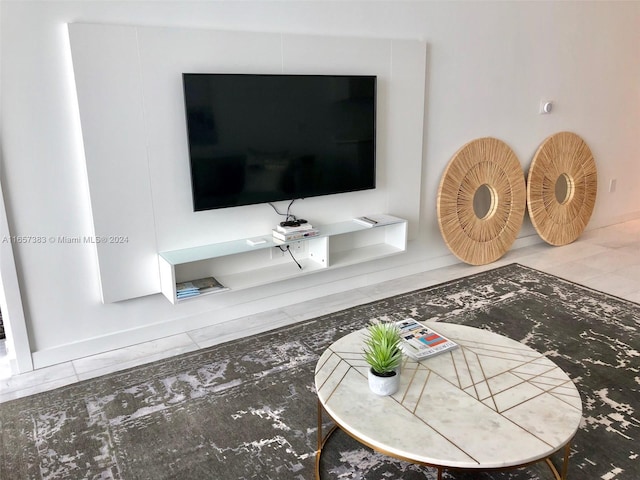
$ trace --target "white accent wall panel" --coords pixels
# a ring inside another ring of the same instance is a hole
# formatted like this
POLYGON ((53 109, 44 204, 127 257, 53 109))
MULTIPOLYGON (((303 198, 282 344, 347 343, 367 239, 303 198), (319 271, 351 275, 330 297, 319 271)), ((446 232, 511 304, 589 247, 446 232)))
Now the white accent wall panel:
POLYGON ((79 105, 95 235, 102 294, 105 303, 143 296, 159 291, 159 279, 151 189, 148 165, 136 28, 131 27, 79 24, 71 24, 69 28, 75 79, 79 105))
POLYGON ((420 208, 426 48, 423 41, 378 39, 208 30, 203 29, 69 24, 95 230, 99 236, 108 232, 129 236, 129 243, 122 245, 97 245, 104 302, 117 301, 160 292, 157 252, 267 234, 278 219, 269 205, 253 205, 193 213, 181 73, 226 72, 230 73, 365 74, 378 76, 377 186, 375 190, 319 197, 296 202, 294 213, 318 224, 331 223, 373 213, 387 212, 408 219, 413 230, 417 230, 420 208))
POLYGON ((403 40, 393 40, 391 53, 392 65, 390 83, 393 87, 389 89, 387 110, 385 115, 388 132, 386 149, 389 153, 389 160, 384 165, 389 185, 393 185, 393 195, 388 196, 387 211, 396 213, 409 221, 409 225, 417 229, 421 207, 435 210, 434 203, 430 202, 424 206, 420 205, 421 190, 421 182, 408 179, 405 167, 420 177, 423 153, 423 147, 425 107, 426 43, 403 40), (398 159, 399 154, 403 155, 407 159, 398 159), (413 163, 419 159, 421 163, 413 163))

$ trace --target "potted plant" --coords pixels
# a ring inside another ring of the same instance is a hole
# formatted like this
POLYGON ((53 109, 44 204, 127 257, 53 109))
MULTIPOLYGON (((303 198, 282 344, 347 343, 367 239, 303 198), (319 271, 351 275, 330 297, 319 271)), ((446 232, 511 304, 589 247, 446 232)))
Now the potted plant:
POLYGON ((379 395, 391 395, 399 389, 400 378, 399 369, 402 357, 400 346, 401 338, 398 326, 392 322, 378 322, 370 325, 367 330, 363 351, 363 356, 369 367, 368 374, 369 386, 372 391, 379 395))

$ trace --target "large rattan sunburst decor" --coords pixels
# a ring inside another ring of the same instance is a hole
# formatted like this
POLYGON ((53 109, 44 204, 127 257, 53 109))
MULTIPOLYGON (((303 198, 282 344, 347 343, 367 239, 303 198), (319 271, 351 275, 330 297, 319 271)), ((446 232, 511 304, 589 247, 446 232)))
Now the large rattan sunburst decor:
POLYGON ((437 216, 442 235, 449 249, 461 260, 472 265, 481 265, 493 262, 499 258, 511 247, 522 225, 526 203, 526 191, 525 176, 518 158, 508 145, 495 138, 488 137, 474 140, 466 144, 452 157, 441 179, 437 200, 437 216), (479 211, 477 199, 484 195, 484 208, 479 211))
POLYGON ((595 204, 597 189, 597 173, 594 159, 590 149, 581 137, 571 132, 561 132, 547 137, 537 151, 529 168, 527 187, 527 200, 529 215, 533 225, 543 240, 552 245, 563 245, 573 242, 584 230, 591 216, 595 204))

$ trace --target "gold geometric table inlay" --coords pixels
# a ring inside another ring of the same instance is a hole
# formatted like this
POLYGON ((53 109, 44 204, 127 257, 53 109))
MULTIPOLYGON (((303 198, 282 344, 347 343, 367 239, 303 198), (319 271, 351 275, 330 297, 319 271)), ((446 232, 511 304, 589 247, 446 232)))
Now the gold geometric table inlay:
POLYGON ((369 391, 367 380, 367 365, 361 355, 364 330, 356 331, 336 341, 321 356, 316 367, 315 383, 319 401, 317 470, 323 445, 328 436, 322 436, 322 411, 326 412, 336 425, 362 443, 382 453, 419 464, 436 467, 440 478, 444 469, 488 470, 513 468, 546 459, 556 479, 565 479, 570 442, 578 428, 583 411, 580 396, 572 380, 548 358, 525 345, 495 333, 470 327, 437 322, 427 325, 458 343, 459 348, 419 362, 403 357, 400 390, 392 396, 380 397, 369 391), (565 448, 565 459, 560 473, 548 458, 553 454, 565 448))

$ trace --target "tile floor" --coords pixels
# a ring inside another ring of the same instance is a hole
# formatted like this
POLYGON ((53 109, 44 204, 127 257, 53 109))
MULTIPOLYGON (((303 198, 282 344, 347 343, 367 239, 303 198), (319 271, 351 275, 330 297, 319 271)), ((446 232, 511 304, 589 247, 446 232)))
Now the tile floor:
MULTIPOLYGON (((477 267, 461 264, 421 273, 337 294, 244 318, 245 329, 240 333, 247 335, 259 333, 267 317, 271 327, 278 327, 396 294, 424 287, 509 263, 517 262, 632 301, 640 303, 640 219, 586 232, 574 243, 560 247, 553 247, 543 243, 510 251, 494 264, 477 267)), ((238 336, 236 325, 225 329, 225 325, 216 325, 85 358, 10 377, 3 361, 4 345, 0 341, 0 402, 33 394, 127 368, 225 342, 238 336)))

